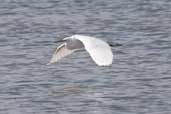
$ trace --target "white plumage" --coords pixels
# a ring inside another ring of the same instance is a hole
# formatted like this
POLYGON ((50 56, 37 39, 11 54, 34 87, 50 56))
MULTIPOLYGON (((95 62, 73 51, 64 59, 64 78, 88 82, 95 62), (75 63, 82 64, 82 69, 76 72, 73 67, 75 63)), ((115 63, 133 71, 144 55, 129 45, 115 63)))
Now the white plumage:
POLYGON ((74 35, 70 37, 68 37, 63 39, 64 43, 62 44, 57 48, 50 61, 49 64, 56 62, 57 62, 62 58, 81 48, 85 48, 85 49, 89 54, 94 61, 98 66, 108 66, 112 64, 113 58, 113 54, 110 46, 105 42, 99 39, 93 37, 81 35, 74 35))

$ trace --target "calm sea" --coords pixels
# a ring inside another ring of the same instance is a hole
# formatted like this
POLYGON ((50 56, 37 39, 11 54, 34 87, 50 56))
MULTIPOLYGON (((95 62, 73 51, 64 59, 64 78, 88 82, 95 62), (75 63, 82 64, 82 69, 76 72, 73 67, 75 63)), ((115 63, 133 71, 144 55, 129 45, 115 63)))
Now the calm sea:
POLYGON ((171 114, 171 0, 0 0, 0 114, 171 114), (54 41, 74 34, 82 34, 97 37, 103 40, 113 43, 119 43, 123 46, 113 47, 114 59, 112 66, 108 67, 100 67, 96 66, 89 56, 87 52, 83 51, 77 52, 55 64, 47 66, 49 60, 57 45, 54 41))

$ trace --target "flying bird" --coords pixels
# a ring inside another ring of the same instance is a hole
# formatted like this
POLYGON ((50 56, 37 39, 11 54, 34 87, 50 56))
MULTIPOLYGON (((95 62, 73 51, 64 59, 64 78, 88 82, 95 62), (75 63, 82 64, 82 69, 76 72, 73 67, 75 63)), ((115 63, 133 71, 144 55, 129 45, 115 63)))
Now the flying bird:
POLYGON ((48 64, 54 63, 57 62, 64 57, 65 57, 71 54, 76 51, 81 49, 85 49, 89 54, 95 63, 99 66, 108 66, 112 64, 113 58, 113 54, 111 48, 108 43, 99 39, 93 37, 81 35, 72 35, 74 36, 67 37, 59 41, 60 42, 62 41, 63 43, 57 47, 57 48, 52 56, 52 57, 48 64))

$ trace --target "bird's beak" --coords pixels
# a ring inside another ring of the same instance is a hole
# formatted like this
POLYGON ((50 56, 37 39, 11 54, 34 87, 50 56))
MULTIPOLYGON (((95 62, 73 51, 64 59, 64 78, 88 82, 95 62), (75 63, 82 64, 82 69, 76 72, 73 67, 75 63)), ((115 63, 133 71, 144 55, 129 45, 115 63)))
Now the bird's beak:
POLYGON ((65 42, 66 40, 70 38, 71 37, 68 37, 55 41, 55 43, 65 42))
POLYGON ((55 41, 55 43, 65 42, 63 41, 65 40, 59 40, 55 41))

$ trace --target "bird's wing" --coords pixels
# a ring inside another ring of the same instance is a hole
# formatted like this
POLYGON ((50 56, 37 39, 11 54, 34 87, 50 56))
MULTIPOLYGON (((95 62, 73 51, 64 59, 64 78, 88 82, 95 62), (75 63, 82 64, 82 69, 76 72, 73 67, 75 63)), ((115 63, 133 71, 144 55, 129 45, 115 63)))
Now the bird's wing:
POLYGON ((110 66, 108 65, 112 64, 113 58, 113 54, 110 46, 105 42, 101 40, 97 39, 93 37, 84 36, 80 36, 75 38, 79 40, 83 43, 86 50, 90 55, 93 60, 94 60, 97 65, 102 66, 110 66))
POLYGON ((72 53, 73 51, 74 53, 74 50, 70 50, 66 47, 66 43, 61 44, 58 48, 57 46, 57 48, 52 56, 52 57, 48 64, 54 63, 57 62, 62 58, 72 53))

